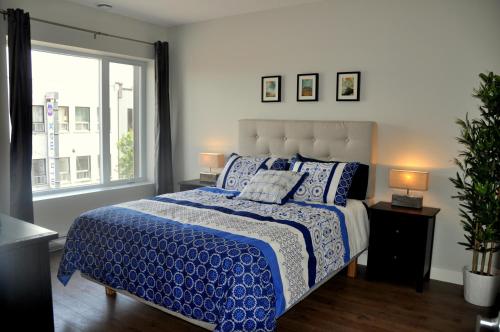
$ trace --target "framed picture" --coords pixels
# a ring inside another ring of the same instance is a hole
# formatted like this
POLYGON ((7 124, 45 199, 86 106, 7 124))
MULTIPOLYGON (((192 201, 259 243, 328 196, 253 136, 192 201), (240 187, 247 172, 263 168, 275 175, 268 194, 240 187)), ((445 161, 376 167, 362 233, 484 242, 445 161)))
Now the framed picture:
POLYGON ((297 101, 318 101, 318 83, 319 73, 311 73, 307 74, 297 74, 297 101))
POLYGON ((261 88, 261 102, 281 102, 281 76, 268 76, 262 77, 261 88))
POLYGON ((354 72, 337 72, 337 86, 336 101, 360 101, 360 71, 354 72))

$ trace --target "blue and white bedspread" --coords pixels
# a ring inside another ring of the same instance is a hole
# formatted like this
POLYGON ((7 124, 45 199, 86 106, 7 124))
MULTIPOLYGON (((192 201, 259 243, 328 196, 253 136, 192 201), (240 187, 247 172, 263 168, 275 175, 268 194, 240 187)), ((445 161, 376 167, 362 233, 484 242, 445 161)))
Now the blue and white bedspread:
POLYGON ((85 213, 76 219, 69 232, 58 274, 59 279, 65 286, 76 269, 105 285, 126 291, 141 298, 188 317, 215 324, 217 331, 273 331, 276 327, 276 319, 295 303, 313 286, 332 272, 344 266, 350 259, 349 242, 343 213, 334 206, 290 201, 283 206, 227 198, 235 192, 212 188, 202 188, 97 209, 85 213))

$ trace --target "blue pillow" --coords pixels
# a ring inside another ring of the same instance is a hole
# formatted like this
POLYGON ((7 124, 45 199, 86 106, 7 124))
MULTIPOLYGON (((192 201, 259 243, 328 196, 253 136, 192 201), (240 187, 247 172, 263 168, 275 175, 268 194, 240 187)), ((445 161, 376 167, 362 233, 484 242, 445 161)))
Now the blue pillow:
POLYGON ((288 170, 289 168, 289 163, 288 159, 272 157, 266 162, 267 169, 272 170, 288 170))
POLYGON ((348 191, 352 183, 352 179, 359 165, 357 162, 303 162, 293 157, 291 166, 291 170, 299 172, 307 172, 309 175, 298 188, 294 195, 294 200, 303 201, 308 201, 326 203, 333 203, 342 206, 346 205, 348 191))
POLYGON ((266 163, 270 157, 243 157, 237 154, 232 153, 226 163, 224 168, 217 180, 216 186, 223 189, 239 191, 241 192, 249 182, 254 175, 261 169, 266 169, 266 163))

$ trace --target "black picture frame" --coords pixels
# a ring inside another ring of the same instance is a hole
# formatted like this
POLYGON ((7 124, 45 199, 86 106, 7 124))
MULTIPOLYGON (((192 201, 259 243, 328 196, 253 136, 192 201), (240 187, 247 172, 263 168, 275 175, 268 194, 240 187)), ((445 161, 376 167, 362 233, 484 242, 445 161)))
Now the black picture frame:
POLYGON ((280 102, 281 102, 281 91, 282 79, 280 75, 276 75, 272 76, 263 76, 261 79, 261 102, 265 103, 280 102), (277 96, 274 98, 272 98, 265 96, 265 82, 266 80, 270 80, 272 79, 276 80, 277 84, 277 89, 276 87, 277 92, 277 96))
POLYGON ((297 102, 311 102, 318 101, 319 91, 319 74, 317 73, 304 73, 302 74, 298 74, 297 77, 297 102), (301 78, 306 76, 310 76, 314 77, 314 90, 311 91, 312 95, 313 96, 303 96, 301 93, 301 82, 301 78))
POLYGON ((337 72, 336 96, 336 101, 359 101, 360 99, 360 90, 361 72, 359 71, 350 71, 348 72, 337 72), (356 82, 354 82, 355 87, 356 87, 353 91, 353 96, 342 95, 341 90, 340 82, 341 76, 351 76, 355 77, 356 82))

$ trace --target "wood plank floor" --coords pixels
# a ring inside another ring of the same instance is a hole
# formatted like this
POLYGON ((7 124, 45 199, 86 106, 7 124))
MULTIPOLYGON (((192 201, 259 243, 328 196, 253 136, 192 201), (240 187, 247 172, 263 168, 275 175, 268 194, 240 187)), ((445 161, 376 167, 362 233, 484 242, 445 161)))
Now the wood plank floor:
MULTIPOLYGON (((278 332, 337 331, 473 331, 477 313, 489 317, 496 316, 499 306, 488 309, 476 307, 465 302, 462 297, 462 287, 433 280, 425 287, 423 294, 417 293, 409 287, 365 280, 362 272, 357 279, 350 279, 343 275, 336 276, 292 309, 278 320, 278 332)), ((61 252, 51 254, 51 263, 55 327, 56 331, 157 331, 204 332, 205 330, 119 294, 114 298, 106 296, 103 287, 84 279, 76 272, 67 287, 63 287, 56 278, 61 252)))

